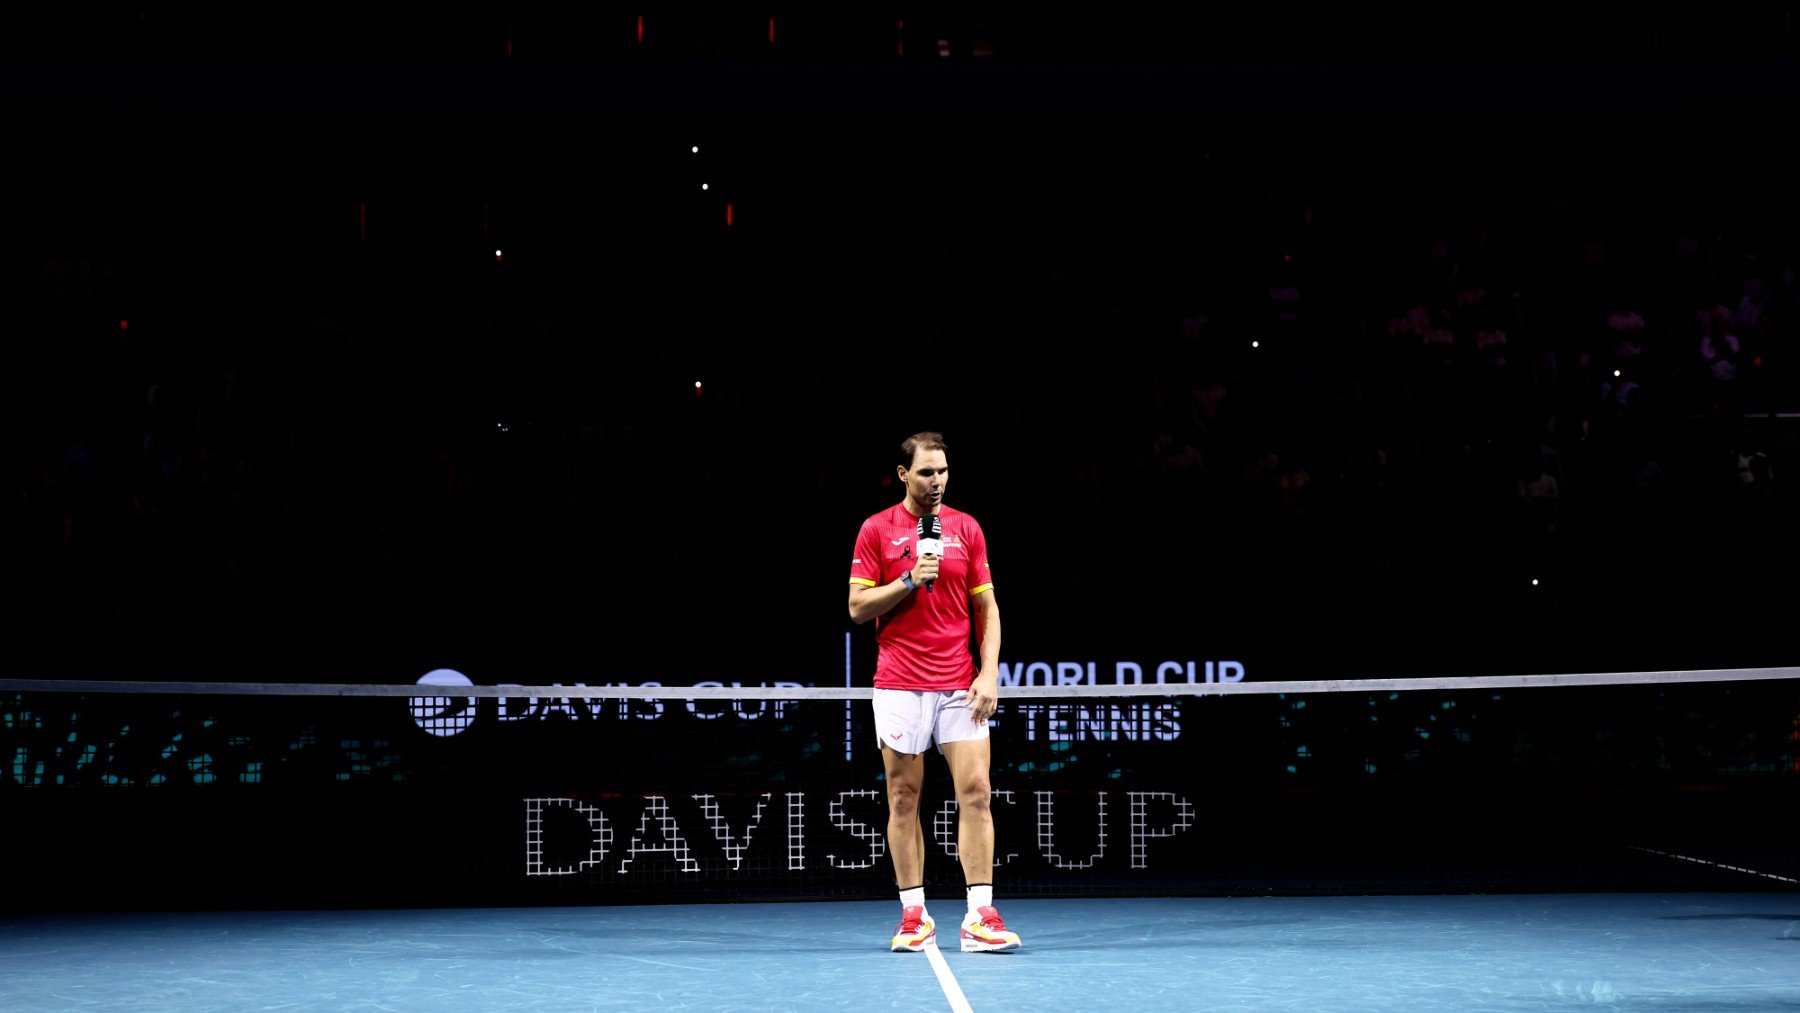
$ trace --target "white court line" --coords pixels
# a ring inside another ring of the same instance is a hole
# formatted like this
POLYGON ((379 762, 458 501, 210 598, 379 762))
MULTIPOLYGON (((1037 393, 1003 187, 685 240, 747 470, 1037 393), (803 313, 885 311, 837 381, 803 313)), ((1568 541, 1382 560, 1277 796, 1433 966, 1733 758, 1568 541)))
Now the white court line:
POLYGON ((945 995, 952 1009, 958 1013, 973 1013, 972 1008, 951 971, 937 944, 935 936, 925 943, 925 951, 945 995))
POLYGON ((1793 878, 1746 868, 1718 863, 1696 857, 1677 854, 1639 846, 1629 846, 1634 849, 1660 856, 1667 857, 1765 878, 1787 883, 1795 883, 1800 881, 1793 878))

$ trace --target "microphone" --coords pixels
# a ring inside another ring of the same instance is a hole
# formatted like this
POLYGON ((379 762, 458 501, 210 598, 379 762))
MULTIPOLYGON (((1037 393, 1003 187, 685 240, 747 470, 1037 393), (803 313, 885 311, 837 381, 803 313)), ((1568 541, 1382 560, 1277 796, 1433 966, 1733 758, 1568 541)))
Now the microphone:
MULTIPOLYGON (((920 555, 942 556, 941 536, 942 532, 941 519, 938 515, 931 514, 920 517, 917 532, 917 548, 920 555)), ((928 592, 934 591, 935 578, 924 582, 925 588, 928 592)))

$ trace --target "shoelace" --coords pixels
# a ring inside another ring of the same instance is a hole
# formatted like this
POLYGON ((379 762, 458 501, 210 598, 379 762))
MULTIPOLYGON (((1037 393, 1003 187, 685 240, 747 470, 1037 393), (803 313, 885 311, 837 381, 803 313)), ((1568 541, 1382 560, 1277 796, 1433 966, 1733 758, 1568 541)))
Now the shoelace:
POLYGON ((981 922, 984 927, 990 930, 1000 932, 1007 931, 1003 919, 995 908, 982 908, 981 913, 981 922))

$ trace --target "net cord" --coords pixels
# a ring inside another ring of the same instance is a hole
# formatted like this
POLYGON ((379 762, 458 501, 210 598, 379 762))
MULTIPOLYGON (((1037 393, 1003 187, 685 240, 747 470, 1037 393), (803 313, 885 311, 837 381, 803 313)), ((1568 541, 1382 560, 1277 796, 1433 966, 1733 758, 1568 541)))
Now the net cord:
MULTIPOLYGON (((77 694, 132 693, 290 697, 482 697, 503 698, 865 700, 872 691, 867 687, 793 686, 539 685, 486 685, 88 680, 11 678, 0 680, 0 692, 42 692, 77 694)), ((1749 668, 1480 676, 1448 676, 1208 683, 1084 684, 999 687, 1001 699, 1055 698, 1180 697, 1358 692, 1518 689, 1538 687, 1762 681, 1800 678, 1800 667, 1749 668)))

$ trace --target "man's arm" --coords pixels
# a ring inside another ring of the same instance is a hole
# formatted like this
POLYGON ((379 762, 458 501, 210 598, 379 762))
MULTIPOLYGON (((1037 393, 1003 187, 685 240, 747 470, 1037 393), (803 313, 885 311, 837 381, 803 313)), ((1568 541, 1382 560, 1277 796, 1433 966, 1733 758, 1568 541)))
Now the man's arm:
POLYGON ((1000 615, 993 587, 989 588, 971 598, 972 615, 981 665, 969 693, 969 706, 977 723, 983 723, 994 713, 997 706, 999 663, 1001 636, 1000 615))
POLYGON ((850 617, 855 624, 861 624, 888 613, 912 592, 901 578, 874 588, 858 582, 850 583, 848 605, 850 617))
POLYGON ((849 592, 849 613, 854 623, 859 624, 888 613, 917 588, 936 578, 942 562, 937 556, 926 556, 915 560, 909 572, 913 587, 908 587, 905 578, 898 578, 885 585, 872 587, 853 576, 849 592))

